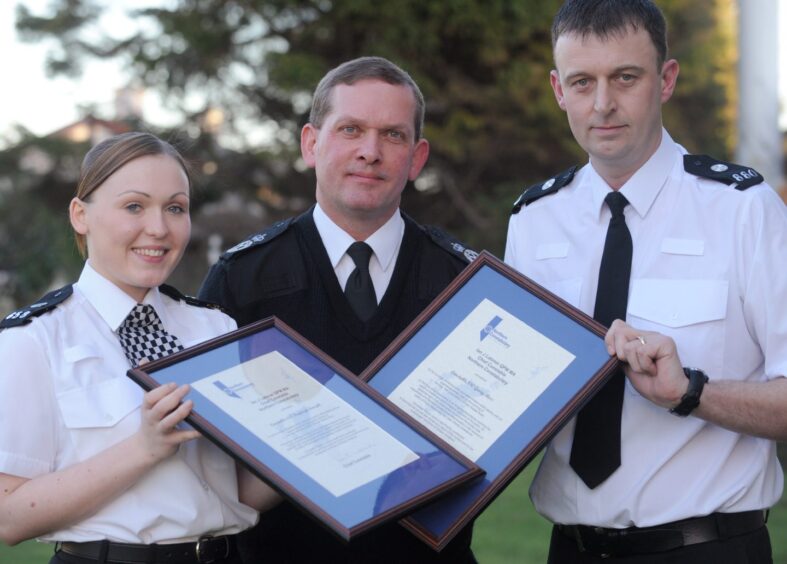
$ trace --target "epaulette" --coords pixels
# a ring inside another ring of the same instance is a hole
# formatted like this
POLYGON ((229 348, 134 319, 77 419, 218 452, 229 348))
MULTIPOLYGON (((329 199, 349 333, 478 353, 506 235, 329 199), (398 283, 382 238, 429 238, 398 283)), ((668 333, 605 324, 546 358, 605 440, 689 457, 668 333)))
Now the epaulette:
POLYGON ((574 166, 567 170, 541 183, 528 187, 516 201, 513 206, 512 210, 512 214, 518 214, 523 205, 526 206, 544 196, 555 193, 560 189, 568 184, 572 181, 578 167, 574 166))
POLYGON ((21 326, 30 323, 32 319, 52 310, 72 295, 73 291, 72 285, 68 285, 48 293, 35 303, 15 311, 4 318, 0 323, 0 330, 12 327, 21 326))
POLYGON ((718 160, 706 155, 698 155, 686 154, 683 159, 685 171, 693 175, 718 181, 728 185, 733 185, 738 190, 743 191, 750 187, 764 182, 764 178, 754 169, 718 160))
POLYGON ((467 247, 457 240, 438 228, 430 225, 421 226, 435 244, 436 244, 467 263, 471 262, 477 257, 479 253, 467 247))
POLYGON ((223 308, 219 305, 214 303, 201 300, 194 297, 185 295, 175 288, 166 284, 159 285, 160 292, 175 300, 184 302, 190 305, 218 310, 224 312, 223 308))
POLYGON ((286 231, 295 218, 288 218, 288 219, 277 222, 265 230, 250 237, 224 252, 221 258, 226 259, 236 256, 249 249, 267 243, 286 231))

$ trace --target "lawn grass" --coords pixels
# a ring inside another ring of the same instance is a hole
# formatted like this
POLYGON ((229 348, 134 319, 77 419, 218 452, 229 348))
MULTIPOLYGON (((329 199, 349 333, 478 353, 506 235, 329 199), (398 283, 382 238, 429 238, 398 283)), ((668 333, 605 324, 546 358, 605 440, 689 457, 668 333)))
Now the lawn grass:
MULTIPOLYGON (((535 461, 503 492, 477 520, 475 525, 473 547, 478 561, 482 564, 543 564, 546 560, 551 525, 534 511, 527 494, 528 488, 539 461, 535 461)), ((29 541, 12 548, 0 544, 0 564, 46 564, 52 553, 51 546, 29 541)), ((773 545, 774 564, 787 564, 787 498, 783 498, 771 511, 768 524, 773 545)))

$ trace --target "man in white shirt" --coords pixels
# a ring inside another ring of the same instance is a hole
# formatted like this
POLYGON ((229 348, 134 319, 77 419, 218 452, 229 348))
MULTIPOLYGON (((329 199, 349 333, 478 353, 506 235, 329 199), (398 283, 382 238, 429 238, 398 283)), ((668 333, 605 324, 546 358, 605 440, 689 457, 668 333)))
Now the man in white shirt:
POLYGON ((649 0, 567 0, 556 16, 552 27, 555 65, 550 82, 578 143, 588 152, 591 162, 528 189, 516 204, 509 226, 505 261, 597 319, 601 302, 623 298, 622 310, 606 337, 609 350, 623 361, 627 378, 614 379, 551 442, 530 492, 537 510, 554 523, 549 562, 596 562, 601 558, 616 562, 770 562, 772 557, 763 512, 781 497, 783 473, 776 456, 776 441, 787 438, 787 310, 781 304, 787 303, 787 213, 782 202, 754 170, 689 154, 662 128, 661 105, 670 99, 678 77, 678 62, 667 58, 665 24, 660 10, 649 0), (622 272, 624 280, 612 291, 604 280, 622 272), (607 262, 608 253, 627 256, 607 262))

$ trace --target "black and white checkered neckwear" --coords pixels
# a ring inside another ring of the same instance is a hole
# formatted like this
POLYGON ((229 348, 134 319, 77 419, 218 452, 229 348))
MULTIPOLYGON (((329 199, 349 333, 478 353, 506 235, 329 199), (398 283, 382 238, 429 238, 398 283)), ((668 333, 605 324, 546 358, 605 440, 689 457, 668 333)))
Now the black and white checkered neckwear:
POLYGON ((166 332, 163 325, 154 308, 148 304, 137 304, 131 311, 118 329, 118 336, 125 354, 133 367, 139 366, 144 361, 152 361, 183 349, 184 347, 176 337, 166 332))

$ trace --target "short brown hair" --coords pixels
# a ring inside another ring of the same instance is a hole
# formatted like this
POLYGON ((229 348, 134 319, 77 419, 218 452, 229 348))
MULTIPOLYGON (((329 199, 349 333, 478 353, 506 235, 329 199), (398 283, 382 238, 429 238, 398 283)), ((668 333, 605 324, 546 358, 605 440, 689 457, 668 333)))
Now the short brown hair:
POLYGON ((416 101, 414 120, 415 140, 420 139, 423 131, 425 108, 425 103, 423 95, 415 82, 408 73, 387 59, 380 57, 362 57, 345 62, 328 72, 321 80, 315 90, 309 120, 314 127, 319 129, 331 110, 331 96, 334 87, 340 84, 351 85, 362 80, 379 80, 394 85, 403 85, 410 88, 416 101))
POLYGON ((566 0, 555 16, 551 30, 553 51, 559 37, 566 34, 575 34, 584 38, 590 35, 594 35, 604 39, 617 35, 625 34, 630 27, 636 30, 642 28, 648 33, 657 53, 657 66, 660 70, 667 57, 668 51, 666 35, 666 22, 660 9, 650 0, 566 0))

